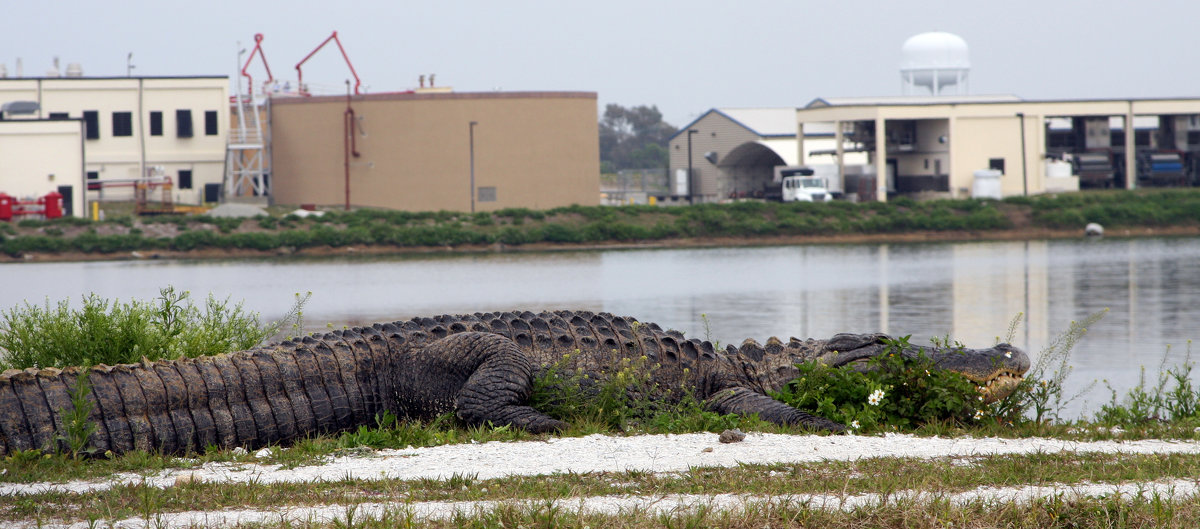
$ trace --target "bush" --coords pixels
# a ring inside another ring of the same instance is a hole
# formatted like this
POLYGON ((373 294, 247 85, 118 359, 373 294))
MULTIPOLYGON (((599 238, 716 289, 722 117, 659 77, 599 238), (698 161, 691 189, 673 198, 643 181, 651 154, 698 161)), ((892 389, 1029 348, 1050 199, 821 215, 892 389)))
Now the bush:
MULTIPOLYGON (((200 356, 247 349, 276 334, 285 323, 262 325, 257 315, 245 311, 240 304, 230 306, 228 300, 217 300, 210 295, 201 307, 193 304, 188 293, 167 287, 160 290, 160 296, 149 303, 133 300, 128 303, 110 302, 92 294, 83 297, 81 309, 72 309, 65 299, 52 306, 48 299, 44 307, 29 304, 11 309, 0 315, 0 369, 132 363, 145 359, 152 360, 200 356)), ((300 307, 307 298, 299 299, 286 321, 298 316, 300 307)))
POLYGON ((905 358, 899 351, 913 348, 906 337, 889 342, 885 353, 869 360, 870 371, 860 372, 850 366, 834 368, 818 362, 799 364, 800 375, 790 382, 776 398, 790 405, 847 425, 854 429, 869 432, 888 428, 909 429, 934 422, 952 422, 962 424, 982 416, 983 405, 973 382, 953 372, 936 369, 932 361, 922 354, 914 359, 905 358))

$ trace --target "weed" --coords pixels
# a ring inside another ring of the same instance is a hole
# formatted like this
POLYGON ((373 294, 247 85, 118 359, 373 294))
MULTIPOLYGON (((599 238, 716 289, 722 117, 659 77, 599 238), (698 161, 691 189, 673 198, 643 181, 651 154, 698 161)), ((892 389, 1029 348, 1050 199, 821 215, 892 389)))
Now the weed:
POLYGON ((91 392, 90 375, 90 366, 82 366, 79 370, 74 387, 70 388, 69 393, 72 408, 61 410, 64 423, 64 431, 57 433, 56 438, 60 445, 65 445, 67 454, 75 460, 83 456, 91 455, 93 451, 86 448, 91 437, 97 429, 97 425, 89 420, 89 416, 95 405, 88 397, 91 392))

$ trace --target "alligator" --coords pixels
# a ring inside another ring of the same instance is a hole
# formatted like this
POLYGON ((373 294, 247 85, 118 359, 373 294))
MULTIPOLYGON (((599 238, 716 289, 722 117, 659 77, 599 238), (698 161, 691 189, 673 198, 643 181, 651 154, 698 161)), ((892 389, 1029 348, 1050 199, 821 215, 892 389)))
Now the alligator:
MULTIPOLYGON (((213 356, 88 368, 88 420, 96 427, 88 441, 88 451, 121 453, 137 450, 182 454, 218 447, 257 448, 372 424, 385 411, 402 418, 428 419, 450 411, 470 425, 509 425, 536 433, 561 431, 567 425, 529 406, 533 378, 552 367, 597 381, 640 359, 648 365, 655 399, 677 399, 687 392, 718 413, 756 414, 765 421, 836 432, 844 426, 788 406, 768 396, 799 374, 794 364, 816 359, 833 366, 860 365, 887 350, 885 334, 839 334, 827 340, 769 339, 764 345, 751 340, 721 350, 706 342, 627 317, 581 311, 483 313, 422 317, 301 337, 243 351, 213 356)), ((31 449, 66 449, 69 415, 81 367, 9 370, 0 375, 0 455, 31 449)), ((1025 354, 1013 346, 1002 344, 986 349, 925 350, 939 368, 953 370, 975 381, 990 399, 1010 393, 1030 365, 1025 354)))

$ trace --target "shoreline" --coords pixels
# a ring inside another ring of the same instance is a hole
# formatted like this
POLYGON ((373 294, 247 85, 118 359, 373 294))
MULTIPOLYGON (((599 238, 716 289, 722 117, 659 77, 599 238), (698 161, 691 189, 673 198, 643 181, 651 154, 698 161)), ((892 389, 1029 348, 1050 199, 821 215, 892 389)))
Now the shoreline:
MULTIPOLYGON (((741 237, 713 237, 681 238, 636 242, 572 243, 533 243, 518 245, 493 244, 487 245, 431 246, 402 247, 387 245, 354 245, 339 247, 318 247, 270 250, 208 248, 184 251, 169 250, 104 253, 65 252, 59 253, 27 253, 17 257, 0 255, 0 264, 30 262, 40 263, 164 259, 194 260, 199 259, 235 259, 291 257, 442 255, 485 253, 582 251, 611 250, 775 246, 814 244, 847 244, 965 242, 1068 239, 1084 237, 1082 230, 1036 228, 980 231, 917 231, 898 233, 874 233, 818 235, 772 236, 747 238, 741 237)), ((1118 238, 1200 236, 1200 226, 1137 227, 1106 230, 1105 237, 1118 238)))

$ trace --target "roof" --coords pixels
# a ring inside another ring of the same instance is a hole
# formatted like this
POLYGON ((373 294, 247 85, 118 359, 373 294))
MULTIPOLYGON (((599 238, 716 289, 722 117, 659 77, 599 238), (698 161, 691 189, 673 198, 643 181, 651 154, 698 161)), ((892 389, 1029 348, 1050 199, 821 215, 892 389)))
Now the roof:
MULTIPOLYGON (((518 91, 472 92, 423 93, 407 91, 405 92, 394 92, 359 94, 352 96, 352 101, 431 100, 470 99, 597 99, 597 92, 563 91, 518 91)), ((271 101, 273 105, 284 104, 297 104, 331 102, 346 102, 347 95, 325 95, 306 97, 294 96, 274 97, 271 101)))
POLYGON ((762 107, 760 108, 714 108, 707 111, 678 130, 667 139, 670 140, 693 127, 695 123, 714 113, 723 116, 753 133, 761 137, 795 137, 797 125, 796 118, 796 107, 762 107))
POLYGON ((886 96, 862 97, 816 98, 803 108, 814 108, 834 106, 873 106, 896 105, 928 105, 986 103, 1019 102, 1025 101, 1018 96, 1007 94, 999 95, 981 95, 941 96, 886 96))

